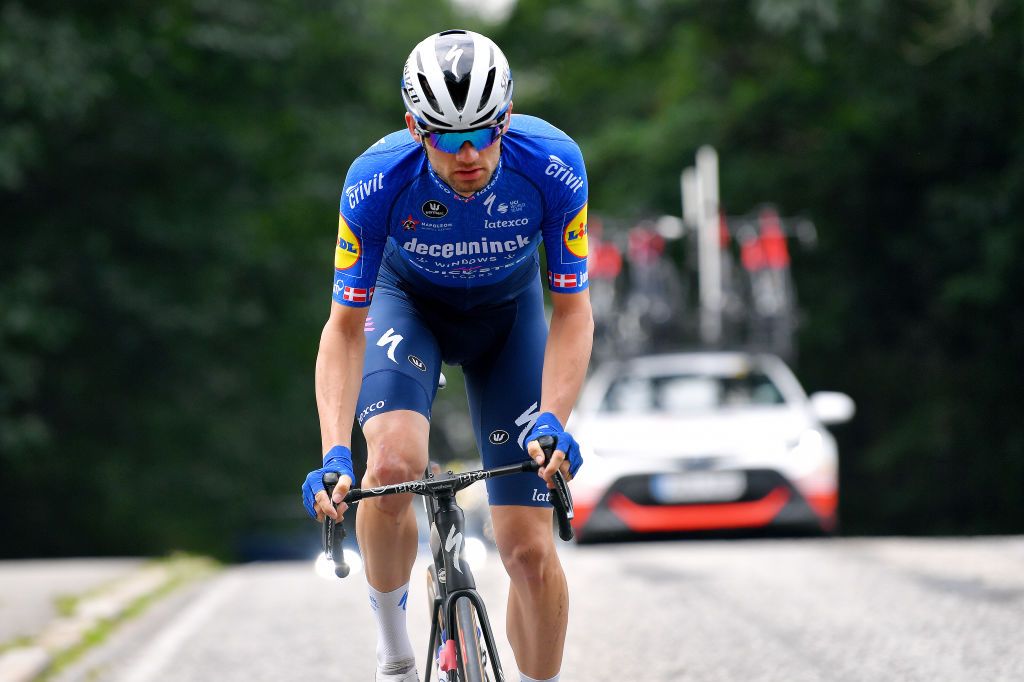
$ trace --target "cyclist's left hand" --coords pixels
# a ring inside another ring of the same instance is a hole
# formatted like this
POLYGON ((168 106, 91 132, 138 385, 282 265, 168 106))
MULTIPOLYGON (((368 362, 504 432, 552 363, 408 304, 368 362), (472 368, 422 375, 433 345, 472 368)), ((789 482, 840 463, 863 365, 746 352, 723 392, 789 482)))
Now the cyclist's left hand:
POLYGON ((548 488, 554 488, 553 477, 555 472, 560 470, 567 481, 572 480, 583 462, 579 447, 572 435, 565 431, 560 422, 553 414, 546 412, 539 416, 527 438, 527 447, 529 456, 543 466, 537 473, 545 481, 548 488), (548 464, 544 466, 544 455, 536 439, 547 434, 555 438, 556 448, 548 464))
POLYGON ((348 506, 343 499, 355 480, 350 449, 346 446, 336 445, 323 458, 323 466, 310 472, 303 483, 302 488, 303 504, 310 516, 321 523, 327 515, 336 522, 340 522, 343 514, 348 506), (328 497, 322 482, 323 475, 329 471, 339 474, 339 481, 333 493, 333 499, 328 497))

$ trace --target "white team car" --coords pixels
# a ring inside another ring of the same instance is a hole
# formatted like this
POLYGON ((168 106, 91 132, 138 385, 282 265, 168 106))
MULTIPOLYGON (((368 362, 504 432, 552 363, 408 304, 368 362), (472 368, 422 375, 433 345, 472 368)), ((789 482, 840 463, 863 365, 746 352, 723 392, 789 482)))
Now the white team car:
POLYGON ((733 352, 694 352, 641 357, 600 367, 587 382, 568 428, 580 443, 585 462, 571 486, 575 505, 574 527, 580 541, 639 534, 737 531, 752 532, 756 529, 808 530, 827 533, 835 530, 838 498, 838 460, 835 439, 823 426, 848 421, 856 411, 852 399, 843 393, 821 392, 808 397, 789 368, 774 355, 733 352))

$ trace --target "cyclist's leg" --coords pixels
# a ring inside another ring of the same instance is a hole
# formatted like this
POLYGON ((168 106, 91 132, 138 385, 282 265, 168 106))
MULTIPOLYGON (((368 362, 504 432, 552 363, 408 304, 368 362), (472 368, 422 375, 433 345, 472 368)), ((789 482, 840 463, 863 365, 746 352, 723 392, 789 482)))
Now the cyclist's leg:
MULTIPOLYGON (((378 287, 367 324, 367 341, 363 380, 356 413, 368 445, 367 470, 362 482, 364 488, 419 478, 426 466, 430 408, 440 370, 440 358, 436 340, 423 323, 411 302, 396 290, 378 287)), ((405 624, 405 598, 417 547, 417 531, 410 495, 363 500, 357 515, 357 532, 378 629, 378 671, 388 673, 401 673, 413 666, 414 658, 405 624)))
MULTIPOLYGON (((360 503, 360 510, 357 516, 357 533, 367 579, 371 586, 383 592, 387 592, 407 583, 417 550, 417 530, 410 494, 367 499, 360 503)), ((362 487, 373 487, 421 478, 427 463, 427 447, 429 423, 421 413, 408 410, 398 410, 378 415, 366 421, 363 430, 368 446, 367 472, 362 481, 362 487)))
MULTIPOLYGON (((492 518, 499 552, 511 579, 507 615, 507 631, 520 671, 534 679, 548 679, 559 673, 567 621, 567 584, 555 549, 552 531, 552 511, 547 499, 547 485, 535 474, 524 474, 488 481, 492 518)), ((522 461, 526 457, 523 442, 538 415, 545 342, 547 334, 539 283, 518 298, 514 319, 504 344, 494 354, 464 366, 472 418, 478 443, 486 466, 522 461)))
POLYGON ((560 673, 568 615, 568 591, 567 582, 555 549, 552 528, 552 514, 550 508, 499 505, 491 508, 495 537, 503 563, 510 577, 506 629, 520 672, 538 680, 547 680, 560 673))

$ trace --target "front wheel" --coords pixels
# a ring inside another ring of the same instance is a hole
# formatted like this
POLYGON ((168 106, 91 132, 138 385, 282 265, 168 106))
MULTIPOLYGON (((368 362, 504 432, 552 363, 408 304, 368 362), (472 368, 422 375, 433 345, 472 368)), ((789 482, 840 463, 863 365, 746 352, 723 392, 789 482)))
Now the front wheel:
POLYGON ((471 601, 467 598, 458 599, 456 603, 456 621, 453 633, 448 631, 443 610, 439 608, 439 586, 434 565, 429 565, 427 572, 427 588, 429 604, 433 614, 437 608, 438 623, 434 638, 431 644, 431 660, 437 675, 438 682, 490 682, 490 677, 487 672, 487 659, 486 650, 482 644, 475 610, 471 601), (456 656, 456 668, 446 673, 440 669, 439 660, 445 644, 441 636, 442 630, 455 642, 456 656))
POLYGON ((467 598, 461 598, 456 601, 456 631, 454 635, 457 650, 460 656, 459 672, 461 676, 460 682, 489 682, 489 677, 486 670, 486 653, 482 643, 475 609, 471 601, 467 598))

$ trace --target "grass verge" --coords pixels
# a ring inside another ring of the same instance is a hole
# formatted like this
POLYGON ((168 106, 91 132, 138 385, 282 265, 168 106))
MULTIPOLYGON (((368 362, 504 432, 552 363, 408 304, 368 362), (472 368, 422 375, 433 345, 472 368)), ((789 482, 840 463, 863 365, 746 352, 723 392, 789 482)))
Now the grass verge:
MULTIPOLYGON (((51 679, 93 647, 100 645, 121 625, 145 612, 151 605, 180 587, 211 574, 219 569, 219 564, 212 559, 182 554, 175 554, 166 558, 154 560, 154 563, 163 565, 168 570, 168 577, 158 588, 136 599, 125 607, 118 616, 100 620, 87 631, 77 644, 56 654, 47 671, 38 679, 43 680, 51 679)), ((64 615, 74 615, 74 610, 83 597, 63 597, 59 599, 68 601, 70 610, 64 615)))

